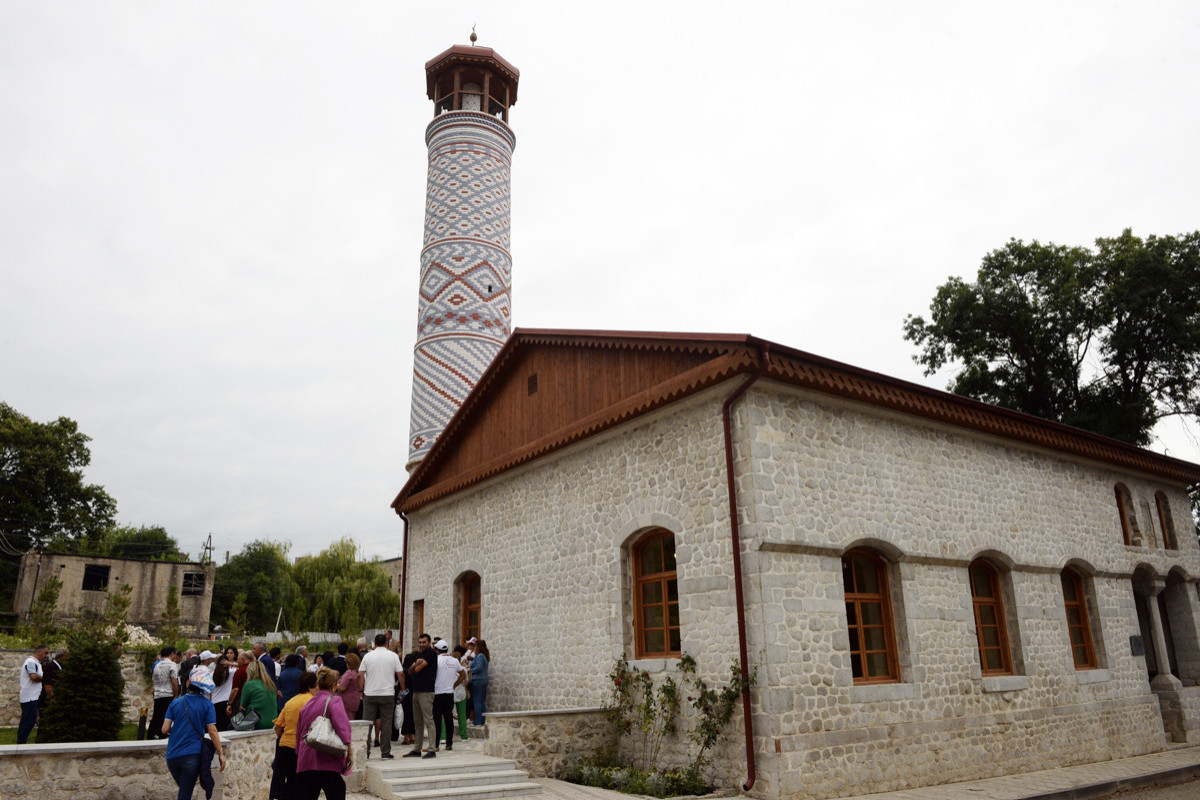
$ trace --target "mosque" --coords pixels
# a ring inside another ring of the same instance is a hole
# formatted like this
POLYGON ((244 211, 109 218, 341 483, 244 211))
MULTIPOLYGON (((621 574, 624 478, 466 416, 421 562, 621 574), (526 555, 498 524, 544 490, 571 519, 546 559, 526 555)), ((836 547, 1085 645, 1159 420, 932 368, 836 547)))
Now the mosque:
MULTIPOLYGON (((676 673, 680 654, 691 655, 710 684, 722 682, 733 662, 757 678, 713 767, 718 784, 768 798, 827 798, 922 786, 1138 755, 1200 740, 1200 545, 1193 533, 1187 491, 1200 483, 1200 467, 1105 437, 906 382, 748 335, 510 329, 509 174, 515 139, 510 123, 520 72, 490 48, 454 45, 427 63, 429 166, 407 481, 392 504, 405 528, 402 631, 406 648, 423 629, 457 640, 482 635, 493 653, 487 748, 546 775, 602 735, 611 668, 622 657, 659 680, 676 673)), ((688 743, 682 735, 664 747, 665 756, 683 764, 688 743)))

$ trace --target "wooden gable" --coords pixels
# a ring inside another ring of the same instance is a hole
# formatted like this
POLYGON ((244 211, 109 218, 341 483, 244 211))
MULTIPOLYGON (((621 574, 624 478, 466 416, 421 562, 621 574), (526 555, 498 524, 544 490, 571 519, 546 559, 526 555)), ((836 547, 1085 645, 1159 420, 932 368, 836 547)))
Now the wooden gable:
POLYGON ((746 336, 649 335, 525 331, 518 328, 395 501, 398 510, 414 508, 489 475, 544 454, 725 379, 742 369, 754 354, 746 336))

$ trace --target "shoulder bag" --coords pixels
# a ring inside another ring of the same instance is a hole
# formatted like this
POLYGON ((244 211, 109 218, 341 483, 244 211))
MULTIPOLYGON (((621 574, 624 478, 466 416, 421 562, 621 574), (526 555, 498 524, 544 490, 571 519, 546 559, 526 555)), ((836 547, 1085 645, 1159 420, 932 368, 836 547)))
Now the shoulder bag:
POLYGON ((232 716, 230 721, 234 730, 239 731, 251 731, 256 729, 259 721, 259 714, 251 708, 244 708, 232 716))
POLYGON ((347 747, 337 734, 327 713, 332 696, 327 699, 322 715, 314 719, 305 735, 304 740, 307 746, 320 752, 336 756, 345 756, 347 747))

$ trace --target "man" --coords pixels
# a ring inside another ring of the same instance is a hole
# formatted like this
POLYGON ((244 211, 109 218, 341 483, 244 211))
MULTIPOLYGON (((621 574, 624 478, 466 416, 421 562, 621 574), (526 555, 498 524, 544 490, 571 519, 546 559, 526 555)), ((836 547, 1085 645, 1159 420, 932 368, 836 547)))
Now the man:
POLYGON ((196 648, 189 648, 184 655, 179 667, 180 695, 186 693, 188 689, 188 681, 192 670, 201 663, 196 648))
POLYGON ((306 645, 299 645, 295 650, 296 654, 301 658, 301 668, 306 671, 308 670, 308 651, 306 645))
POLYGON ((152 672, 153 700, 153 713, 148 730, 148 739, 159 739, 164 738, 162 730, 166 711, 172 701, 180 695, 179 665, 183 657, 175 647, 168 645, 160 649, 160 660, 155 665, 152 672))
POLYGON ((62 662, 67 660, 69 654, 67 649, 63 648, 56 653, 48 655, 48 660, 43 666, 42 692, 39 701, 39 708, 42 712, 54 698, 55 684, 62 669, 62 662))
POLYGON ((267 670, 268 674, 274 683, 277 679, 277 673, 275 667, 275 662, 267 652, 264 642, 256 641, 253 645, 253 657, 261 662, 267 670))
POLYGON ((397 655, 386 647, 386 639, 381 633, 375 636, 375 648, 368 653, 360 665, 358 673, 358 688, 362 692, 363 720, 375 720, 375 736, 383 759, 391 759, 392 730, 396 700, 396 682, 403 690, 405 683, 404 670, 397 655))
POLYGON ((243 650, 238 654, 237 665, 232 684, 230 697, 227 706, 227 716, 232 717, 237 711, 239 707, 238 701, 241 690, 247 679, 247 667, 254 658, 250 652, 243 650))
POLYGON ((457 657, 447 654, 448 646, 446 640, 439 640, 434 647, 438 653, 433 704, 433 714, 439 728, 444 728, 446 740, 446 750, 452 750, 454 723, 454 689, 465 681, 467 672, 457 657))
POLYGON ((337 647, 338 655, 325 664, 326 667, 335 669, 339 672, 339 677, 347 671, 348 667, 345 656, 349 650, 349 646, 344 642, 340 642, 337 647))
POLYGON ((436 726, 433 713, 433 702, 437 669, 437 656, 431 645, 431 638, 426 632, 418 636, 418 653, 410 674, 410 687, 413 693, 413 702, 415 733, 414 749, 404 757, 434 758, 437 744, 436 726), (427 734, 429 741, 429 750, 422 755, 421 750, 427 734))
POLYGON ((18 727, 17 744, 25 744, 38 719, 39 701, 43 688, 43 665, 49 658, 49 647, 43 644, 36 647, 33 655, 27 658, 20 669, 19 678, 19 699, 21 707, 21 719, 18 727))

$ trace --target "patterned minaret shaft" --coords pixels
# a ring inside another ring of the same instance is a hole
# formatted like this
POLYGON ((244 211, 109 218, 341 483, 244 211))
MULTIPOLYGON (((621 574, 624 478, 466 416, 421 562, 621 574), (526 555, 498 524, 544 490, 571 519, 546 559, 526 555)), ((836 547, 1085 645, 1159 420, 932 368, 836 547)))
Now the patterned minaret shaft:
POLYGON ((425 130, 429 161, 411 411, 408 469, 412 469, 422 460, 508 338, 511 328, 511 260, 509 250, 510 204, 510 166, 516 138, 507 123, 509 108, 515 103, 519 72, 488 47, 455 46, 425 64, 429 97, 434 103, 434 119, 425 130))

